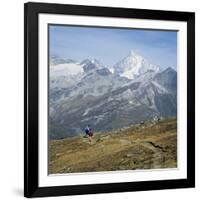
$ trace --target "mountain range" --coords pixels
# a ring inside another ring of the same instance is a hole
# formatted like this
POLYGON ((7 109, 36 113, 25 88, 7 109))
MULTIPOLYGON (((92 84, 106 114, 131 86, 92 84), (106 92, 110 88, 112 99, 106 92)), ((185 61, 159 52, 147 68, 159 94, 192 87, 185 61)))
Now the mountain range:
POLYGON ((52 139, 75 136, 83 132, 85 125, 90 124, 95 131, 108 131, 136 124, 142 121, 151 120, 156 117, 174 117, 177 113, 177 73, 173 68, 169 67, 163 70, 158 66, 151 63, 141 55, 131 51, 126 57, 111 67, 106 66, 96 59, 86 59, 80 62, 70 59, 61 59, 55 56, 51 57, 50 61, 49 84, 49 134, 52 139))

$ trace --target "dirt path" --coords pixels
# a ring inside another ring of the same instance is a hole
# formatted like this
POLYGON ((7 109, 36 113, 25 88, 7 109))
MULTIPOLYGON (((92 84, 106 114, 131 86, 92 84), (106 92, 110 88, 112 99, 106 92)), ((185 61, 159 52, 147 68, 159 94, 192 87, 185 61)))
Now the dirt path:
POLYGON ((141 142, 140 144, 147 148, 148 148, 154 152, 153 155, 153 160, 152 158, 153 164, 153 168, 162 168, 162 167, 164 160, 164 154, 163 156, 164 151, 163 151, 162 147, 159 146, 154 144, 155 143, 148 141, 144 141, 146 142, 141 142))
MULTIPOLYGON (((121 146, 132 145, 141 145, 146 148, 152 151, 153 151, 153 158, 151 159, 152 161, 152 168, 156 169, 161 168, 162 168, 165 160, 164 154, 165 150, 160 146, 155 144, 154 142, 150 141, 146 141, 138 139, 137 141, 131 141, 127 138, 126 137, 120 140, 121 146), (126 141, 130 143, 125 143, 126 141)), ((106 140, 107 138, 108 140, 109 136, 102 136, 94 139, 94 137, 91 143, 88 138, 84 138, 84 142, 89 144, 93 145, 99 142, 99 141, 103 141, 105 137, 106 140)))

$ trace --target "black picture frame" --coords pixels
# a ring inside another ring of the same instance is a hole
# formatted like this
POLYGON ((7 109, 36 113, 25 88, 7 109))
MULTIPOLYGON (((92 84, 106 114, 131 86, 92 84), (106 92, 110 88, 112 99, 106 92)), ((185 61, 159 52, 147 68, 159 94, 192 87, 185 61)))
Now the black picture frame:
POLYGON ((24 5, 24 197, 41 197, 48 196, 71 195, 102 193, 135 191, 154 190, 178 188, 184 188, 195 187, 195 13, 191 12, 162 11, 158 10, 131 9, 127 8, 96 7, 94 6, 69 5, 40 3, 33 3, 29 2, 24 5), (66 186, 44 187, 39 187, 38 180, 38 175, 39 171, 38 166, 38 138, 39 134, 38 127, 38 119, 39 115, 38 108, 38 99, 39 95, 38 88, 39 83, 38 72, 38 16, 40 13, 61 14, 65 15, 66 14, 84 16, 95 16, 114 17, 127 18, 150 19, 159 20, 180 21, 187 22, 187 178, 185 179, 147 181, 139 182, 127 182, 98 184, 66 186))

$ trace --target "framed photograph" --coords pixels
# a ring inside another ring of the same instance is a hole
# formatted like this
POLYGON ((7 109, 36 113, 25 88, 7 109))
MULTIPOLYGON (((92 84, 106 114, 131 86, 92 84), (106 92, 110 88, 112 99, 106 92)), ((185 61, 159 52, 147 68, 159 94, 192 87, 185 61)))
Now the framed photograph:
POLYGON ((186 12, 151 10, 71 5, 36 3, 25 3, 24 28, 25 37, 24 41, 25 91, 24 149, 24 196, 29 197, 34 197, 119 192, 166 189, 195 187, 195 13, 186 12))

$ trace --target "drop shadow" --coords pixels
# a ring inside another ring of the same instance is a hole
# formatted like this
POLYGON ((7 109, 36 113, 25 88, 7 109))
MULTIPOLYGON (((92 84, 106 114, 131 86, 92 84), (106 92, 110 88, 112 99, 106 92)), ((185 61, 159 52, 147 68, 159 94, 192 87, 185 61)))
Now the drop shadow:
POLYGON ((14 188, 13 191, 13 193, 17 196, 23 197, 24 195, 24 190, 21 188, 14 188))

